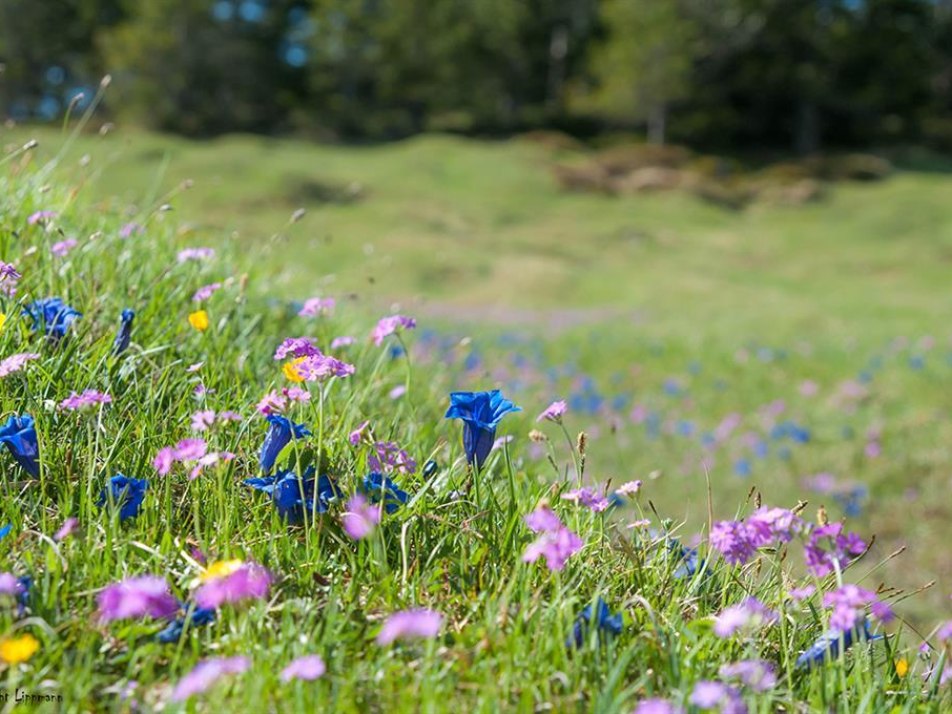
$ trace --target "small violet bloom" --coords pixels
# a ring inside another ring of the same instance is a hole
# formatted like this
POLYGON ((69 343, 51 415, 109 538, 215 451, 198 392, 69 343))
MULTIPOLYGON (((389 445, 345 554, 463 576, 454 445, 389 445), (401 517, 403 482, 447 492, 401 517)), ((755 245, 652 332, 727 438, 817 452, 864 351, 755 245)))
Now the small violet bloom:
POLYGON ((65 539, 75 532, 79 525, 79 520, 74 517, 68 517, 54 535, 52 540, 59 542, 65 539))
POLYGON ((74 392, 67 398, 60 402, 59 407, 62 410, 76 411, 89 407, 108 404, 112 402, 112 397, 108 394, 91 389, 89 390, 84 390, 81 394, 74 392))
POLYGON ((147 617, 158 618, 171 618, 178 612, 179 604, 169 591, 169 587, 165 579, 158 576, 147 575, 129 578, 110 585, 100 592, 97 599, 100 619, 104 622, 125 619, 139 619, 147 617))
POLYGON ((390 616, 386 621, 376 639, 377 645, 386 646, 398 639, 423 638, 433 638, 437 636, 443 624, 443 616, 437 612, 425 609, 417 609, 397 612, 390 616))
POLYGON ((172 693, 171 698, 173 702, 183 702, 195 695, 205 692, 224 676, 244 673, 251 665, 250 659, 243 656, 209 658, 200 662, 178 682, 172 693))
POLYGON ((203 576, 203 584, 195 591, 195 601, 200 608, 216 609, 227 603, 236 603, 246 599, 262 599, 268 596, 272 579, 267 570, 257 564, 238 561, 227 561, 210 565, 203 576))
POLYGON ((3 378, 11 374, 22 370, 29 362, 40 358, 39 353, 16 353, 0 361, 0 378, 3 378))
POLYGON ((477 468, 481 468, 494 443, 496 430, 503 417, 509 413, 521 410, 505 397, 498 389, 486 392, 454 392, 450 394, 451 404, 444 418, 459 419, 463 421, 463 444, 468 462, 477 468))
POLYGON ((7 295, 9 297, 14 297, 16 294, 17 284, 22 276, 13 264, 7 263, 0 261, 0 293, 7 295))
POLYGON ((772 624, 778 620, 778 615, 754 597, 749 597, 739 604, 728 607, 715 617, 713 629, 716 635, 723 638, 730 637, 742 628, 752 628, 772 624))
POLYGON ((51 246, 50 251, 55 257, 65 257, 79 242, 73 238, 69 238, 62 241, 56 242, 51 246))
POLYGON ((550 571, 559 571, 563 569, 567 560, 582 548, 583 543, 577 534, 568 529, 548 507, 541 506, 525 518, 530 529, 540 534, 538 538, 525 549, 522 559, 525 562, 534 562, 543 556, 550 571))
POLYGON ((565 400, 560 400, 552 403, 538 416, 536 421, 539 422, 546 420, 561 424, 562 418, 567 410, 567 404, 565 400))
POLYGON ((824 577, 833 572, 836 568, 843 569, 847 566, 852 558, 861 555, 866 550, 866 543, 855 533, 843 533, 843 523, 832 523, 827 525, 814 528, 804 549, 806 563, 809 570, 817 577, 824 577))
POLYGON ((401 315, 394 315, 381 318, 373 330, 371 336, 373 341, 376 346, 380 346, 386 337, 404 329, 408 330, 416 328, 416 323, 415 319, 401 315))
POLYGON ((346 505, 346 510, 342 515, 342 527, 349 537, 355 540, 360 540, 370 535, 380 521, 381 515, 379 506, 372 506, 362 494, 355 494, 346 505))
POLYGON ((192 296, 192 302, 202 302, 207 300, 212 297, 212 295, 222 287, 221 283, 218 282, 200 287, 192 296))
POLYGON ((302 317, 315 317, 328 314, 334 309, 336 302, 334 298, 323 298, 315 297, 307 300, 297 314, 302 317))
POLYGON ((213 249, 205 247, 189 248, 181 250, 177 255, 177 262, 180 264, 190 261, 201 261, 208 260, 214 257, 215 253, 213 249))
POLYGON ((280 678, 282 682, 287 683, 296 679, 304 681, 312 681, 321 677, 326 671, 326 665, 320 656, 316 655, 306 655, 293 660, 281 671, 280 678))

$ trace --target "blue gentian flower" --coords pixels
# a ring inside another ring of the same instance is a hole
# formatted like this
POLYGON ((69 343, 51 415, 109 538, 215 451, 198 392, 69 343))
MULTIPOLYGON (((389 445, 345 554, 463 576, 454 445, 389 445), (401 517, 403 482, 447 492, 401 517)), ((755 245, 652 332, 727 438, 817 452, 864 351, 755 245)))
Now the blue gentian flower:
POLYGON ((107 488, 102 489, 97 505, 103 507, 110 503, 119 507, 119 514, 120 522, 138 516, 148 485, 147 480, 127 477, 120 473, 111 478, 107 488))
POLYGON ((292 439, 296 439, 311 435, 310 431, 302 424, 296 424, 283 416, 271 414, 266 417, 269 424, 269 428, 264 440, 259 458, 262 469, 266 474, 270 472, 278 455, 292 439))
POLYGON ((189 611, 188 610, 184 616, 177 618, 155 636, 161 642, 167 644, 178 642, 183 632, 187 621, 189 629, 213 623, 217 614, 214 609, 197 607, 189 611))
POLYGON ((42 330, 49 337, 58 339, 64 337, 70 326, 76 319, 83 317, 81 313, 63 302, 61 298, 55 297, 50 297, 34 301, 22 309, 22 314, 30 316, 33 322, 31 329, 35 331, 42 330))
POLYGON ((21 415, 11 415, 6 423, 0 427, 0 443, 4 444, 17 463, 33 477, 39 477, 38 446, 38 441, 33 418, 28 414, 21 415))
POLYGON ((502 395, 498 389, 486 392, 454 392, 450 394, 451 404, 444 418, 462 419, 463 423, 463 447, 468 461, 479 470, 492 449, 498 424, 506 414, 522 410, 502 395))
MULTIPOLYGON (((600 596, 595 602, 595 624, 598 631, 603 631, 612 635, 619 635, 622 631, 623 622, 621 613, 612 614, 608 606, 600 596)), ((575 621, 572 633, 565 644, 569 647, 573 646, 579 648, 583 646, 589 626, 592 622, 592 605, 588 604, 581 612, 575 621)))
POLYGON ((271 496, 281 518, 292 524, 304 522, 305 513, 325 513, 332 502, 343 495, 333 481, 327 475, 321 475, 315 483, 314 475, 315 471, 314 467, 310 467, 305 471, 303 480, 291 470, 281 471, 271 476, 245 479, 244 483, 271 496))
POLYGON ((363 481, 363 489, 373 503, 377 503, 383 500, 385 511, 389 514, 395 511, 408 500, 408 494, 404 491, 390 478, 375 472, 366 476, 363 481))
POLYGON ((438 464, 435 460, 429 459, 424 465, 422 472, 423 477, 428 479, 434 475, 435 475, 439 468, 438 464))
POLYGON ((843 632, 836 630, 829 630, 825 632, 802 654, 798 658, 796 662, 797 668, 808 669, 821 665, 825 662, 835 660, 840 655, 840 644, 842 640, 843 651, 847 650, 856 642, 863 642, 881 639, 883 635, 874 635, 870 633, 868 620, 864 619, 863 623, 850 630, 843 632))
POLYGON ((121 355, 128 347, 130 343, 132 326, 134 319, 136 313, 132 310, 127 308, 122 311, 120 325, 114 341, 113 352, 115 356, 121 355))
POLYGON ((33 581, 31 576, 27 575, 18 578, 20 590, 16 597, 17 607, 17 618, 23 618, 29 605, 29 600, 31 593, 33 581))
POLYGON ((8 524, 0 528, 0 540, 6 537, 11 532, 12 528, 12 524, 8 524))
MULTIPOLYGON (((693 547, 685 546, 676 538, 667 538, 666 543, 670 556, 675 558, 679 561, 678 565, 673 574, 674 579, 685 579, 693 577, 696 573, 704 567, 705 563, 704 559, 700 558, 698 549, 693 547)), ((705 571, 706 576, 710 574, 710 571, 705 571)))

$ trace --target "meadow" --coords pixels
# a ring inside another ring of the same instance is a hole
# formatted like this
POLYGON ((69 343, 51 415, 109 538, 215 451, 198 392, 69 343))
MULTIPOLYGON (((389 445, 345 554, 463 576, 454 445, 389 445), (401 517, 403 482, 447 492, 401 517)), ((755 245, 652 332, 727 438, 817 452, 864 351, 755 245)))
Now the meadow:
POLYGON ((0 259, 9 265, 0 358, 29 354, 0 368, 3 415, 17 417, 2 465, 8 496, 0 508, 4 640, 7 689, 63 697, 28 705, 51 710, 301 710, 318 706, 347 711, 539 710, 574 711, 928 711, 950 705, 943 685, 950 591, 946 537, 952 365, 947 284, 952 228, 948 176, 940 170, 904 170, 875 184, 839 184, 818 204, 726 210, 681 193, 619 197, 562 193, 547 170, 563 151, 524 140, 485 142, 436 135, 385 146, 335 147, 243 136, 198 143, 118 129, 101 136, 21 128, 3 130, 0 259), (496 389, 523 409, 464 402, 445 420, 454 391, 496 389), (38 462, 22 450, 25 413, 34 418, 38 462), (55 295, 83 314, 74 319, 57 303, 44 314, 34 302, 55 295), (135 311, 126 347, 121 336, 124 309, 135 311), (285 417, 309 430, 291 439, 285 417))

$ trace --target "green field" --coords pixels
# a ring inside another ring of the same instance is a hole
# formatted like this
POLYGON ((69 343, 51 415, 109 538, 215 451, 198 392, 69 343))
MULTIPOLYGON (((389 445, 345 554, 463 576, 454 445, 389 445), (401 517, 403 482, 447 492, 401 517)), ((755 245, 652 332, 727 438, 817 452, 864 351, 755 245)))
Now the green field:
MULTIPOLYGON (((39 148, 7 158, 0 218, 0 259, 18 262, 30 296, 63 295, 87 313, 68 349, 45 346, 34 369, 1 382, 4 411, 39 410, 46 478, 1 507, 2 520, 22 529, 2 569, 42 573, 36 612, 44 648, 24 680, 35 687, 61 669, 77 711, 131 678, 140 681, 147 708, 166 701, 169 685, 203 656, 252 652, 272 670, 293 655, 319 650, 329 665, 319 690, 279 687, 273 670, 208 699, 210 708, 266 698, 271 706, 300 710, 323 700, 345 711, 439 711, 447 707, 629 711, 636 700, 658 693, 684 701, 696 680, 729 659, 763 655, 785 671, 778 692, 751 700, 757 712, 806 706, 847 711, 913 710, 924 665, 899 683, 889 654, 808 676, 794 673, 792 661, 823 626, 821 611, 792 608, 781 626, 740 646, 712 638, 706 618, 750 593, 784 609, 787 566, 771 555, 754 568, 735 569, 711 554, 712 580, 678 581, 672 563, 657 563, 658 542, 624 526, 643 517, 691 544, 706 537, 709 521, 751 511, 753 501, 792 508, 801 498, 811 521, 818 507, 876 543, 847 579, 883 593, 904 622, 899 640, 913 647, 949 614, 952 433, 952 295, 947 288, 952 257, 952 175, 907 169, 875 184, 835 184, 825 200, 796 208, 758 204, 733 212, 680 192, 619 197, 561 193, 550 174, 552 163, 576 158, 524 139, 493 143, 434 135, 383 146, 345 147, 237 136, 201 143, 122 130, 70 140, 52 129, 2 129, 0 146, 39 140, 39 148), (238 482, 255 471, 263 424, 250 408, 269 389, 286 384, 270 355, 282 337, 313 332, 322 345, 342 334, 357 335, 355 376, 333 383, 327 400, 296 407, 317 436, 292 458, 330 458, 331 472, 352 489, 367 466, 345 437, 363 419, 373 419, 376 438, 396 440, 420 463, 435 459, 438 476, 399 476, 416 498, 365 545, 349 543, 330 514, 314 529, 288 529, 238 482), (282 575, 278 594, 164 649, 150 640, 147 625, 89 628, 95 591, 124 575, 161 571, 182 591, 197 572, 190 545, 215 556, 254 559, 282 575), (442 420, 449 390, 498 388, 523 407, 498 432, 514 439, 461 511, 447 493, 475 483, 460 455, 458 424, 442 420), (191 412, 200 407, 244 409, 246 421, 214 433, 237 460, 206 478, 155 477, 154 453, 188 434, 191 412), (555 578, 522 566, 523 514, 548 497, 587 541, 586 562, 555 578), (587 432, 585 477, 592 486, 644 479, 639 505, 614 521, 567 507, 553 483, 575 466, 567 444, 587 432), (592 647, 584 661, 565 653, 565 627, 596 591, 626 613, 627 632, 617 648, 592 647), (440 642, 387 654, 369 642, 386 611, 428 605, 448 614, 447 634, 440 642), (147 511, 130 525, 100 515, 93 498, 104 473, 117 470, 155 479, 147 511), (409 360, 365 339, 376 318, 397 308, 420 323, 406 338, 409 360), (88 385, 114 390, 117 400, 96 419, 55 412, 55 402, 88 385), (117 313, 129 304, 138 311, 135 345, 122 368, 106 359, 117 313), (206 304, 213 328, 198 334, 186 322, 195 289, 214 280, 227 285, 206 304), (333 318, 305 321, 286 302, 321 295, 339 300, 333 318), (44 539, 68 512, 80 515, 85 538, 48 549, 44 539), (569 400, 565 434, 535 416, 557 397, 569 400), (200 245, 219 248, 220 260, 178 266, 175 251, 200 245), (65 257, 50 257, 50 247, 66 237, 79 242, 65 257), (40 209, 58 212, 48 227, 26 223, 40 209), (121 240, 118 228, 130 220, 144 225, 143 233, 121 240), (198 398, 191 392, 198 378, 217 391, 198 398), (937 585, 911 598, 906 595, 933 579, 937 585), (184 368, 204 360, 200 378, 184 368)), ((41 345, 22 322, 0 332, 3 357, 41 345)))
MULTIPOLYGON (((789 462, 770 462, 750 480, 736 478, 723 458, 711 475, 721 495, 716 512, 728 516, 753 484, 794 504, 797 499, 830 501, 801 487, 805 475, 821 472, 870 485, 871 495, 862 518, 880 536, 883 554, 905 544, 910 550, 886 569, 909 587, 937 577, 941 586, 910 604, 913 612, 930 611, 952 591, 948 554, 932 545, 945 537, 952 507, 929 492, 947 490, 947 466, 952 455, 952 367, 945 361, 949 346, 952 292, 947 289, 952 258, 952 176, 940 171, 901 171, 881 183, 836 183, 825 200, 796 208, 758 204, 738 213, 679 192, 616 197, 561 192, 549 172, 553 163, 578 157, 525 139, 491 142, 431 135, 389 145, 350 147, 246 136, 199 142, 122 130, 78 137, 64 149, 65 135, 50 129, 19 128, 0 135, 7 146, 38 138, 33 163, 60 157, 55 176, 75 187, 69 197, 150 225, 172 224, 181 243, 232 244, 281 297, 303 299, 319 293, 354 302, 364 315, 395 306, 456 335, 542 337, 547 366, 576 361, 608 391, 608 375, 625 373, 618 392, 645 396, 648 405, 669 377, 682 377, 692 385, 690 404, 670 405, 669 420, 691 419, 701 431, 731 412, 751 413, 773 399, 787 399, 793 416, 810 421, 815 430, 814 444, 789 462), (925 371, 906 369, 907 351, 888 357, 870 398, 847 420, 833 404, 835 387, 890 352, 890 341, 903 337, 913 344, 926 335, 937 341, 925 371), (874 461, 862 460, 861 432, 877 425, 885 430, 885 455, 874 461), (757 345, 790 353, 783 362, 758 363, 757 345), (802 399, 796 385, 809 378, 822 386, 820 398, 802 399), (910 518, 910 488, 918 489, 919 517, 910 518), (738 350, 751 352, 750 364, 737 363, 738 350), (296 224, 288 220, 301 207, 307 212, 296 224), (857 433, 852 440, 839 436, 845 426, 857 433)), ((695 525, 706 513, 702 473, 681 463, 704 456, 702 448, 669 437, 646 443, 636 433, 590 455, 596 478, 623 478, 663 470, 657 501, 695 525)), ((485 380, 470 374, 472 389, 493 380, 491 367, 508 365, 512 350, 486 351, 485 380)), ((589 428, 611 420, 579 415, 574 428, 589 428)), ((565 395, 534 384, 539 400, 565 395)), ((70 204, 51 206, 69 217, 70 204)))

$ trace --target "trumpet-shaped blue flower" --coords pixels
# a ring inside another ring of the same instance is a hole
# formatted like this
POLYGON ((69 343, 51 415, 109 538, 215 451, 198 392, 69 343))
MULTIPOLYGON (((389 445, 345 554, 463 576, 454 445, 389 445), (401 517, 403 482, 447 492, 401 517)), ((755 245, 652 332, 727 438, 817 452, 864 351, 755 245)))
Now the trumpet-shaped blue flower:
MULTIPOLYGON (((196 607, 187 611, 185 615, 177 618, 157 634, 156 637, 160 642, 168 644, 177 642, 181 637, 187 622, 190 629, 213 623, 216 617, 216 609, 196 607)), ((183 608, 187 607, 183 603, 183 608)))
POLYGON ((383 501, 385 511, 389 514, 395 511, 408 500, 408 494, 404 491, 391 479, 379 473, 374 472, 366 476, 363 481, 363 489, 373 503, 383 501))
POLYGON ((120 321, 120 325, 114 341, 113 352, 115 356, 119 356, 128 348, 131 338, 131 332, 135 314, 133 310, 127 308, 122 311, 120 321))
POLYGON ((522 410, 505 398, 499 390, 485 392, 454 392, 450 394, 451 404, 444 417, 463 420, 463 444, 467 460, 477 468, 481 467, 492 448, 495 438, 496 428, 505 414, 522 410))
POLYGON ((797 668, 808 669, 821 665, 825 662, 837 659, 841 652, 840 648, 842 642, 842 650, 846 651, 857 642, 875 641, 882 638, 882 635, 873 635, 869 630, 868 620, 863 620, 862 624, 857 624, 854 628, 845 631, 829 630, 825 632, 805 651, 798 658, 796 662, 797 668))
POLYGON ((303 479, 291 470, 281 471, 271 476, 245 479, 244 484, 270 495, 278 511, 281 518, 292 524, 303 522, 305 513, 325 513, 333 501, 342 497, 342 493, 330 477, 322 475, 315 481, 314 477, 315 467, 310 467, 305 471, 303 479))
POLYGON ((0 443, 4 444, 17 463, 33 477, 39 477, 39 464, 38 460, 39 452, 38 441, 33 418, 28 414, 21 415, 11 415, 5 424, 0 427, 0 443))
POLYGON ((98 507, 104 507, 111 503, 118 507, 120 522, 137 516, 141 508, 148 485, 147 480, 127 477, 120 473, 111 478, 107 488, 102 489, 97 503, 98 507))
POLYGON ((50 297, 37 300, 24 307, 21 313, 32 318, 32 331, 38 331, 42 330, 49 337, 58 339, 64 337, 70 326, 77 319, 83 315, 70 306, 64 303, 62 299, 57 297, 50 297))
POLYGON ((566 643, 568 647, 582 647, 590 625, 594 624, 598 631, 603 631, 612 635, 619 635, 622 631, 623 622, 621 613, 612 614, 608 606, 600 596, 596 601, 595 606, 594 619, 592 604, 587 605, 578 616, 573 626, 573 631, 566 643))
POLYGON ((29 603, 33 583, 32 576, 25 575, 18 578, 19 591, 16 597, 17 609, 17 617, 21 618, 25 616, 29 603))
POLYGON ((269 424, 269 428, 264 440, 259 458, 262 469, 266 474, 270 473, 279 454, 292 439, 296 439, 311 435, 310 431, 302 424, 296 424, 282 415, 271 414, 266 417, 269 424))

